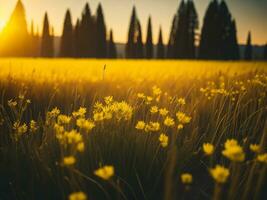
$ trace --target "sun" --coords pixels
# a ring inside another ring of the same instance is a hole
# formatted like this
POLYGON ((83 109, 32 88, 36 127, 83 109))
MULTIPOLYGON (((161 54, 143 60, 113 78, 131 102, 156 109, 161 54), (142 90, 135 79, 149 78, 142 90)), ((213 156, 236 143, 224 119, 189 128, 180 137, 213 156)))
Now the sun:
POLYGON ((5 21, 0 19, 0 33, 2 31, 5 26, 6 22, 5 21))

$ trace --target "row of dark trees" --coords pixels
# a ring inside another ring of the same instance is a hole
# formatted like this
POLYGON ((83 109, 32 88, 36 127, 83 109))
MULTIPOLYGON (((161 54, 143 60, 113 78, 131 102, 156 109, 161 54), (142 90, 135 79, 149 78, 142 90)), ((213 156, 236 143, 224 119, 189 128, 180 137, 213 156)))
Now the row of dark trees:
MULTIPOLYGON (((101 4, 99 4, 97 9, 96 16, 92 15, 90 9, 89 4, 87 3, 82 14, 81 19, 78 19, 75 26, 73 27, 71 13, 68 9, 65 16, 63 31, 61 39, 59 56, 62 57, 92 58, 117 58, 117 53, 115 44, 113 40, 113 33, 111 29, 110 33, 109 40, 107 40, 106 35, 106 27, 103 13, 101 4)), ((46 57, 53 57, 53 34, 54 33, 50 34, 50 28, 47 13, 45 15, 42 39, 41 50, 41 56, 46 57)))
MULTIPOLYGON (((166 58, 171 59, 193 59, 197 58, 204 59, 227 60, 236 60, 240 59, 239 47, 237 37, 236 23, 231 14, 225 1, 211 0, 206 12, 200 37, 197 33, 198 25, 198 17, 193 0, 182 0, 176 14, 174 15, 167 46, 163 45, 163 37, 161 28, 160 27, 156 49, 153 43, 152 22, 151 17, 148 19, 146 39, 142 39, 142 27, 134 6, 131 17, 128 35, 128 39, 125 50, 125 57, 131 59, 150 59, 155 58, 162 59, 166 58), (200 43, 198 49, 196 43, 200 43)), ((117 58, 117 53, 116 46, 113 40, 113 33, 110 29, 108 40, 104 16, 101 4, 99 4, 95 15, 92 15, 88 2, 82 13, 81 18, 77 20, 75 25, 73 25, 70 9, 66 12, 58 56, 63 57, 90 58, 117 58)), ((29 56, 54 57, 56 53, 54 47, 54 32, 49 23, 48 15, 46 12, 44 18, 42 36, 39 36, 39 30, 35 34, 33 22, 30 35, 28 33, 24 7, 21 0, 19 0, 1 36, 1 43, 9 44, 5 46, 1 45, 0 52, 0 56, 29 56)), ((249 33, 244 55, 245 60, 252 60, 252 53, 251 34, 249 33)), ((264 57, 267 61, 267 44, 264 51, 264 57)))

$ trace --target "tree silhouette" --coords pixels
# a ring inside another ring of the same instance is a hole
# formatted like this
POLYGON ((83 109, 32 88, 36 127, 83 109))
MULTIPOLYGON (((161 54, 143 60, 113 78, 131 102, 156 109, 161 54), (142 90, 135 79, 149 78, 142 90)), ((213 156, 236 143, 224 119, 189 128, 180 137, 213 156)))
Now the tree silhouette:
POLYGON ((164 59, 165 57, 165 51, 163 42, 162 33, 162 29, 160 28, 158 41, 157 48, 157 58, 160 59, 164 59))
POLYGON ((246 48, 245 46, 245 48, 244 59, 248 61, 252 60, 252 51, 251 36, 251 32, 248 33, 246 48))
POLYGON ((30 56, 34 57, 38 57, 40 52, 39 50, 40 48, 39 34, 38 27, 37 30, 36 34, 35 32, 35 28, 33 20, 31 23, 30 43, 30 56))
POLYGON ((136 49, 136 58, 142 59, 143 57, 144 59, 144 48, 142 38, 142 30, 141 25, 139 19, 137 24, 138 30, 137 36, 136 49))
POLYGON ((176 58, 195 58, 195 32, 198 27, 198 18, 195 7, 193 1, 189 1, 185 2, 186 1, 182 0, 177 13, 177 20, 175 21, 176 25, 172 27, 176 27, 175 29, 173 45, 173 57, 176 58))
POLYGON ((117 52, 115 44, 113 40, 113 32, 114 31, 110 30, 109 38, 108 47, 108 57, 111 58, 117 58, 117 52))
POLYGON ((188 34, 187 39, 186 50, 185 48, 186 53, 184 57, 185 58, 187 58, 192 59, 196 57, 196 49, 195 44, 196 30, 198 27, 198 16, 193 1, 188 1, 187 4, 187 25, 187 33, 184 34, 188 34))
POLYGON ((79 19, 77 19, 76 24, 74 30, 74 53, 75 57, 79 58, 79 56, 80 58, 82 54, 81 50, 82 48, 82 44, 83 42, 81 36, 81 24, 79 19))
POLYGON ((106 32, 106 27, 103 14, 102 8, 101 4, 99 4, 97 9, 96 26, 96 46, 96 57, 99 58, 106 58, 107 56, 107 49, 106 32))
POLYGON ((167 58, 174 58, 174 43, 177 26, 177 16, 176 14, 173 18, 171 29, 169 37, 169 40, 167 48, 167 58))
POLYGON ((263 58, 263 59, 267 61, 267 42, 264 47, 263 58))
POLYGON ((220 42, 220 35, 219 28, 220 30, 219 23, 219 14, 218 16, 219 10, 219 6, 217 0, 212 0, 214 1, 211 1, 208 7, 204 17, 204 22, 202 27, 199 52, 199 57, 202 59, 218 59, 220 54, 219 48, 220 42))
POLYGON ((41 46, 41 56, 44 57, 53 57, 54 55, 53 38, 53 34, 50 35, 50 28, 48 16, 47 12, 46 11, 44 18, 43 26, 43 30, 41 46))
POLYGON ((66 13, 65 18, 64 24, 63 31, 61 39, 60 56, 63 57, 72 57, 74 56, 73 33, 73 28, 72 23, 70 10, 68 9, 66 13))
POLYGON ((152 59, 153 57, 153 43, 152 32, 152 28, 151 17, 149 17, 148 21, 147 32, 147 36, 145 48, 146 48, 146 58, 148 59, 152 59))
POLYGON ((10 18, 3 30, 1 34, 1 44, 0 55, 3 56, 30 56, 31 52, 31 45, 29 45, 31 39, 29 34, 27 30, 27 24, 25 14, 25 10, 21 0, 18 0, 14 10, 12 13, 10 18))
POLYGON ((200 59, 214 59, 231 60, 235 60, 239 59, 239 51, 237 38, 236 33, 236 24, 234 19, 233 21, 231 14, 225 1, 222 0, 220 4, 215 0, 213 0, 209 5, 204 18, 204 23, 202 29, 200 45, 199 54, 200 59))
POLYGON ((130 22, 129 30, 128 35, 128 40, 126 46, 126 57, 129 58, 135 58, 136 56, 136 40, 137 26, 137 20, 136 11, 135 7, 133 7, 132 14, 130 22))
POLYGON ((80 48, 81 54, 80 56, 85 58, 94 57, 95 55, 95 38, 94 31, 95 33, 94 21, 91 15, 91 13, 90 8, 88 3, 86 3, 84 10, 82 14, 81 25, 80 29, 81 39, 81 44, 80 48))
POLYGON ((230 31, 230 44, 229 59, 234 60, 239 60, 240 58, 240 54, 239 47, 238 43, 237 38, 236 23, 235 20, 232 20, 230 31))

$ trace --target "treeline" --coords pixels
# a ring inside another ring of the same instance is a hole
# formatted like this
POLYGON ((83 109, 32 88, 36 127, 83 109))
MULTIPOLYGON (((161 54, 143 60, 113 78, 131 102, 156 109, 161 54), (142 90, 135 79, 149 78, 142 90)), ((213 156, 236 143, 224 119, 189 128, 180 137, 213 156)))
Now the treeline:
MULTIPOLYGON (((163 29, 159 28, 157 44, 153 44, 152 17, 148 18, 146 30, 147 31, 146 38, 142 37, 143 33, 141 24, 135 7, 133 8, 129 26, 128 37, 125 49, 125 57, 129 59, 201 59, 224 60, 238 60, 242 57, 246 60, 253 60, 253 50, 251 42, 251 33, 249 32, 244 55, 240 56, 240 51, 238 43, 236 23, 229 10, 224 0, 211 0, 204 17, 203 25, 201 30, 201 34, 198 33, 199 23, 198 15, 193 0, 182 0, 179 6, 177 13, 174 15, 167 45, 164 45, 162 30, 163 29)), ((1 35, 0 44, 0 56, 6 56, 61 57, 86 58, 117 58, 118 54, 113 38, 113 30, 107 31, 103 11, 101 4, 98 5, 95 15, 92 14, 88 2, 85 6, 80 18, 73 24, 71 13, 69 9, 66 11, 62 35, 60 41, 59 54, 55 52, 54 29, 50 24, 48 14, 45 13, 41 37, 38 29, 36 31, 32 21, 31 31, 28 35, 24 8, 21 0, 19 0, 8 22, 1 35)), ((267 60, 267 43, 262 56, 267 60)))

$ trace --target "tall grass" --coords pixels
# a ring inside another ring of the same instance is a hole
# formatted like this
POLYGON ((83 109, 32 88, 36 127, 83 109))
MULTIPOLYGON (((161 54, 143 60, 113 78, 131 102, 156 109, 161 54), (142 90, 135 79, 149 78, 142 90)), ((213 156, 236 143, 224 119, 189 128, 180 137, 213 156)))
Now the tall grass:
POLYGON ((81 191, 90 199, 154 199, 267 199, 266 189, 267 185, 267 160, 264 156, 267 150, 266 93, 267 84, 266 63, 167 61, 153 61, 67 60, 1 59, 0 64, 0 93, 1 97, 0 112, 0 199, 45 199, 68 199, 72 193, 81 191), (230 139, 235 139, 245 154, 245 159, 240 162, 230 159, 222 154, 225 142, 230 139), (224 183, 218 182, 209 171, 218 164, 223 166, 231 172, 224 183), (102 177, 95 174, 96 170, 105 166, 112 166, 115 172, 102 177), (203 149, 203 143, 211 143, 214 147, 214 152, 208 156, 203 149), (155 111, 151 112, 153 105, 160 109, 166 108, 168 112, 166 116, 155 111), (185 114, 190 120, 186 123, 176 118, 178 112, 185 114), (164 146, 159 139, 161 133, 168 137, 168 145, 164 146), (191 174, 192 180, 187 182, 180 179, 183 173, 191 174), (174 126, 163 123, 168 115, 174 120, 174 126), (78 119, 84 119, 91 127, 79 125, 78 119), (67 156, 76 159, 73 164, 63 161, 67 156), (159 122, 160 128, 153 128, 150 122, 159 122), (142 120, 145 124, 144 128, 138 128, 137 125, 142 120), (73 140, 65 142, 64 137, 69 137, 73 134, 73 140), (258 150, 253 151, 250 144, 257 144, 258 150), (82 116, 81 107, 86 109, 86 113, 82 116))

